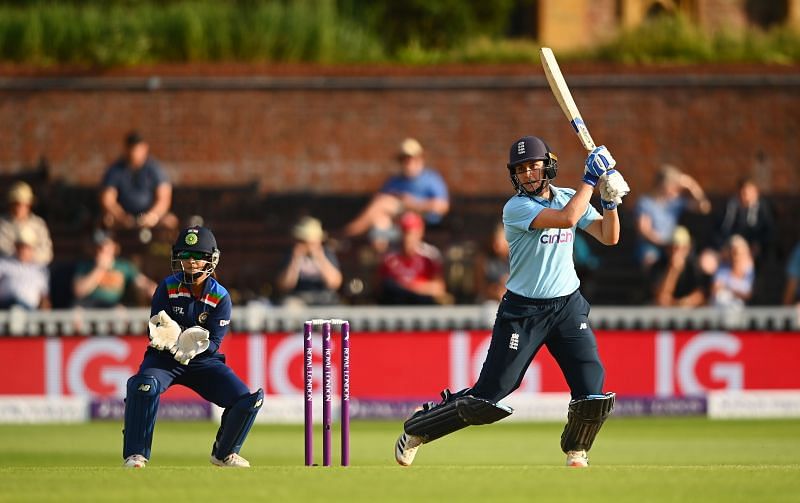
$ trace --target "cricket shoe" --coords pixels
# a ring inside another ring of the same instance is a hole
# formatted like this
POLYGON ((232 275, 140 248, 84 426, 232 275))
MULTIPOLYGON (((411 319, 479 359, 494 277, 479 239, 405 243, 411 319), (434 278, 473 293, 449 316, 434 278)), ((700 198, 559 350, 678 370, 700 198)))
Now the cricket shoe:
POLYGON ((410 466, 413 462, 419 446, 423 444, 421 437, 415 435, 411 435, 404 432, 399 437, 395 446, 395 458, 399 465, 406 466, 410 466))
POLYGON ((128 456, 123 463, 123 467, 130 468, 144 468, 149 460, 142 455, 138 454, 133 454, 135 455, 128 456))
POLYGON ((222 460, 218 459, 213 454, 210 458, 210 462, 214 465, 222 467, 249 468, 250 464, 247 460, 236 453, 231 453, 222 460))
POLYGON ((587 454, 585 450, 577 450, 573 451, 567 451, 566 466, 571 467, 589 467, 589 462, 587 454))

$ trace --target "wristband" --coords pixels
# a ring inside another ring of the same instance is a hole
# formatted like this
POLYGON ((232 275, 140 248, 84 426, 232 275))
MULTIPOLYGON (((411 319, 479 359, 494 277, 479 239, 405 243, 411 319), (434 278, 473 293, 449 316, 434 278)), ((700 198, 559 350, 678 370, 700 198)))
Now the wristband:
POLYGON ((583 177, 583 181, 588 184, 594 187, 596 186, 599 180, 599 177, 595 175, 588 172, 585 172, 583 177))
POLYGON ((609 201, 603 200, 601 197, 601 206, 606 210, 613 210, 617 208, 617 203, 614 201, 609 201))

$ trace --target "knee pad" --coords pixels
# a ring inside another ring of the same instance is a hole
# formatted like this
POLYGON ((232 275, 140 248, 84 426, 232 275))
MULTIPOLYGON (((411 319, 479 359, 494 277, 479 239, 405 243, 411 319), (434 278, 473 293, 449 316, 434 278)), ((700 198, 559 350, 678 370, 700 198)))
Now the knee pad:
POLYGON ((134 454, 140 454, 149 459, 155 422, 159 403, 161 389, 158 381, 154 376, 136 374, 127 381, 127 393, 125 403, 123 459, 134 454))
POLYGON ((216 440, 212 449, 212 455, 219 459, 223 459, 230 454, 239 452, 254 422, 256 416, 263 404, 264 396, 263 390, 259 389, 258 391, 242 398, 232 406, 224 411, 220 427, 217 433, 216 440))
POLYGON ((421 437, 424 443, 426 443, 471 425, 490 424, 508 416, 513 412, 512 408, 470 395, 450 394, 449 390, 444 390, 442 394, 443 400, 438 404, 428 404, 404 423, 404 431, 409 434, 421 437))
POLYGON ((561 447, 563 452, 574 450, 589 450, 592 446, 594 440, 606 419, 613 411, 615 399, 615 393, 610 392, 603 395, 592 395, 572 400, 569 405, 568 420, 561 437, 561 447))

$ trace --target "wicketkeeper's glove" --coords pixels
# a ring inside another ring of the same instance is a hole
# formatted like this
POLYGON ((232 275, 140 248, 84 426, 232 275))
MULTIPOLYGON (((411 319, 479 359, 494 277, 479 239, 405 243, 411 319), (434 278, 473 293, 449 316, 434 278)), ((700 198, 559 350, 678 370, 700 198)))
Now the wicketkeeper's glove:
POLYGON ((159 313, 151 317, 148 324, 148 328, 150 341, 149 345, 159 350, 171 350, 175 345, 181 331, 181 329, 177 322, 170 318, 163 309, 159 313))
POLYGON ((209 346, 209 331, 199 326, 194 326, 186 329, 180 334, 173 349, 174 359, 184 365, 188 365, 189 361, 199 354, 207 350, 209 346))

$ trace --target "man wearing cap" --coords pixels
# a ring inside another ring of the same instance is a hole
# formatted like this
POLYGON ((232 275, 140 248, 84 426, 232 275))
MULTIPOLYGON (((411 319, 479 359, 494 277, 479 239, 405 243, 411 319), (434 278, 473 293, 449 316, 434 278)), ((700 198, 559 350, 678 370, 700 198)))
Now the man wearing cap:
POLYGON ((330 248, 324 245, 325 233, 319 220, 310 216, 305 216, 298 221, 292 230, 293 244, 292 250, 281 269, 276 282, 279 292, 285 295, 284 304, 298 303, 306 305, 330 305, 339 303, 337 292, 342 283, 343 278, 336 255, 330 248))
POLYGON ((373 240, 388 242, 392 236, 393 219, 405 211, 413 211, 423 215, 426 222, 431 225, 438 224, 449 210, 449 193, 445 182, 439 173, 425 166, 422 146, 416 139, 408 138, 401 143, 396 159, 401 164, 401 173, 389 178, 363 211, 344 228, 345 236, 357 236, 371 230, 373 240))
POLYGON ((424 242, 425 224, 421 216, 413 212, 405 212, 398 221, 402 234, 402 241, 398 250, 386 254, 379 268, 378 296, 380 304, 435 304, 446 295, 446 284, 443 276, 441 254, 434 246, 424 242))
POLYGON ((40 309, 46 309, 50 307, 49 296, 49 273, 47 267, 34 261, 36 242, 36 236, 31 229, 22 227, 14 238, 15 252, 13 256, 0 258, 0 309, 7 309, 13 306, 17 306, 29 310, 40 309))
POLYGON ((73 292, 78 306, 89 308, 107 308, 119 306, 130 286, 135 286, 139 292, 149 300, 157 287, 156 283, 139 271, 135 264, 127 260, 118 258, 120 247, 110 232, 98 230, 93 234, 94 255, 91 260, 83 260, 77 264, 73 284, 73 292))
POLYGON ((46 222, 32 211, 34 196, 32 189, 27 183, 20 181, 13 184, 8 191, 7 198, 9 211, 0 218, 0 256, 13 256, 16 252, 16 238, 23 230, 31 236, 34 243, 33 256, 33 262, 43 265, 49 265, 53 258, 53 247, 51 237, 46 222))
POLYGON ((149 229, 157 227, 176 229, 179 221, 170 211, 172 199, 172 186, 165 172, 160 165, 149 153, 149 145, 138 132, 130 132, 125 139, 125 154, 108 167, 101 184, 100 201, 103 226, 108 229, 141 229, 140 237, 144 243, 150 239, 149 229))

